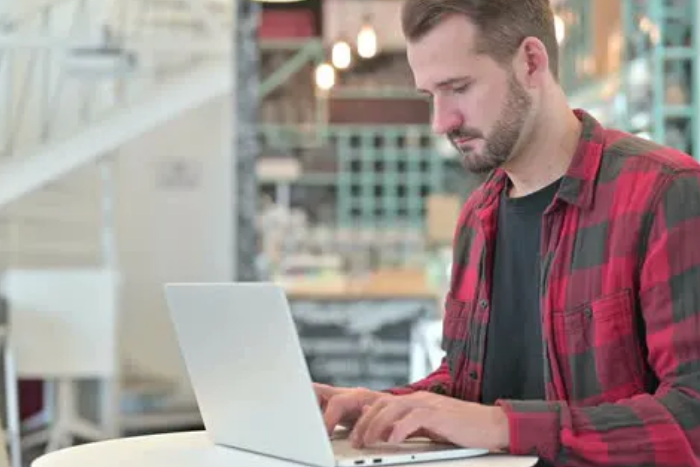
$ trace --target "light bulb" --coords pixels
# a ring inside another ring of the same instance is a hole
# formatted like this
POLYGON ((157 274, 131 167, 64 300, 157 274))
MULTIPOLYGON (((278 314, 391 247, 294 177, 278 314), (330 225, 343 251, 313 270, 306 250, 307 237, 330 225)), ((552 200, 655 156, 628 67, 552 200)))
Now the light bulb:
POLYGON ((363 58, 371 58, 377 54, 377 36, 373 27, 366 23, 360 30, 357 37, 357 45, 358 55, 363 58))
POLYGON ((344 69, 348 68, 351 62, 352 51, 350 45, 345 41, 340 40, 335 43, 332 49, 332 61, 333 65, 338 69, 344 69))
POLYGON ((554 22, 556 38, 558 44, 561 44, 565 38, 566 28, 565 24, 563 20, 559 15, 554 15, 554 22))
POLYGON ((316 85, 321 89, 326 91, 332 88, 335 84, 335 69, 331 65, 327 63, 323 63, 317 67, 315 73, 315 77, 316 85))

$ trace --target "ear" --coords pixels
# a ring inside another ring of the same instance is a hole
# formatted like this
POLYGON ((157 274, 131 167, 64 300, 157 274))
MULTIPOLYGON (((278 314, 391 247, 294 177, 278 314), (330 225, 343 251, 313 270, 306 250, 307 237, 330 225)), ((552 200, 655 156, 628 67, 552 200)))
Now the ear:
POLYGON ((549 57, 545 46, 539 39, 532 37, 527 37, 521 44, 515 59, 516 63, 514 64, 516 72, 522 83, 528 88, 537 87, 541 85, 550 72, 549 69, 549 57))

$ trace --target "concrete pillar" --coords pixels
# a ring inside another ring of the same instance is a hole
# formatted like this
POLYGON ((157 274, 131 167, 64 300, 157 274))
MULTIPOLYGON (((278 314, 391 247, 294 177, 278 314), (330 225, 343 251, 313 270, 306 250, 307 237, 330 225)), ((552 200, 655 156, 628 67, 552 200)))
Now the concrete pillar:
POLYGON ((233 94, 234 104, 234 136, 235 146, 234 150, 235 170, 233 193, 233 207, 236 213, 235 220, 236 224, 235 279, 241 281, 251 281, 259 278, 256 266, 258 253, 258 233, 256 228, 257 206, 257 181, 255 168, 259 150, 257 135, 258 120, 259 54, 257 39, 257 31, 261 10, 260 4, 253 1, 238 1, 234 45, 235 90, 233 94))

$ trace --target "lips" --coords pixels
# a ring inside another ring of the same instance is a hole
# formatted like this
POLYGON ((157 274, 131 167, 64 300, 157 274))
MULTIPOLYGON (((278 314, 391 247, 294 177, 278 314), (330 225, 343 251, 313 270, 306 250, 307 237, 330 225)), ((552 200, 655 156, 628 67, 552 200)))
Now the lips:
POLYGON ((460 137, 462 138, 457 138, 454 140, 457 145, 463 145, 467 144, 475 139, 476 138, 470 137, 460 137))

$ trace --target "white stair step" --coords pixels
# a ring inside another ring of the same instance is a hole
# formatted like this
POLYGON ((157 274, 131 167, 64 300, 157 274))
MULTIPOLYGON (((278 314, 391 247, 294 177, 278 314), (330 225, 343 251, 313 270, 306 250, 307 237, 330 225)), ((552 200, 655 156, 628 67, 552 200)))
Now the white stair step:
POLYGON ((0 262, 3 268, 54 268, 77 267, 93 267, 97 265, 103 264, 103 259, 99 251, 94 250, 77 252, 75 251, 67 252, 51 251, 47 252, 41 251, 24 251, 18 252, 6 251, 2 252, 2 261, 0 262))
POLYGON ((100 239, 100 232, 98 222, 91 225, 84 223, 67 223, 53 222, 55 223, 35 224, 34 225, 20 224, 14 225, 7 223, 0 225, 0 242, 12 242, 14 239, 21 244, 26 245, 37 242, 42 243, 99 243, 100 239))
POLYGON ((100 253, 99 245, 95 244, 88 244, 84 242, 69 243, 65 242, 47 242, 42 243, 36 242, 24 242, 20 251, 13 249, 12 245, 4 244, 0 245, 0 254, 15 253, 37 255, 45 255, 49 256, 54 255, 99 255, 100 253))

